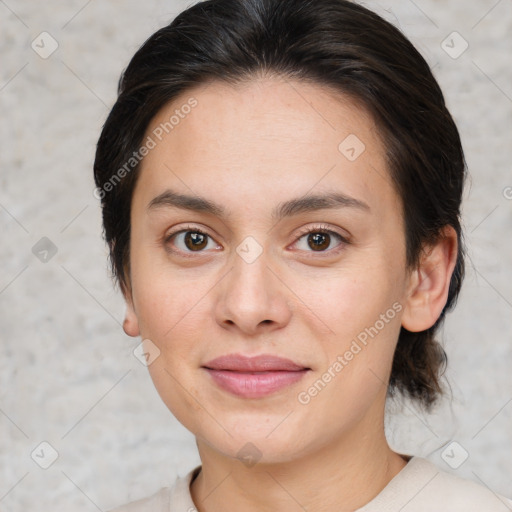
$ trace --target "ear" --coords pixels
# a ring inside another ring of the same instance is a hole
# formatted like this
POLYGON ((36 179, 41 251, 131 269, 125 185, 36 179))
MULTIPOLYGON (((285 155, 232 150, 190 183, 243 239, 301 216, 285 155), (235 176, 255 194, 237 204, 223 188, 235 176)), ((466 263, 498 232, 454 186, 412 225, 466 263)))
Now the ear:
POLYGON ((412 332, 419 332, 432 327, 439 317, 447 301, 451 277, 456 264, 458 248, 457 235, 455 229, 451 226, 447 226, 441 230, 440 237, 437 243, 424 247, 419 265, 409 276, 408 293, 402 318, 402 326, 412 332))
POLYGON ((140 334, 139 326, 137 317, 134 306, 131 285, 129 281, 125 284, 121 284, 122 292, 125 299, 126 305, 126 309, 125 318, 123 322, 123 330, 128 336, 135 337, 139 336, 140 334))

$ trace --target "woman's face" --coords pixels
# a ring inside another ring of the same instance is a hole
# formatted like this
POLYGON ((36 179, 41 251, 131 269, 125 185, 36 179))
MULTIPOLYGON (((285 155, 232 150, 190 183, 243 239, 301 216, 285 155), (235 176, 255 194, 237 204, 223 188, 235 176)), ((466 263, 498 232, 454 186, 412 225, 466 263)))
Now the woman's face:
POLYGON ((383 146, 371 117, 359 105, 318 85, 263 78, 237 87, 214 82, 188 91, 160 111, 145 134, 148 151, 142 165, 131 208, 130 279, 132 295, 129 299, 125 331, 145 338, 151 362, 149 369, 159 394, 173 414, 196 436, 199 443, 228 456, 261 458, 261 462, 285 461, 381 429, 387 383, 409 285, 405 262, 405 241, 401 205, 386 168, 383 146))

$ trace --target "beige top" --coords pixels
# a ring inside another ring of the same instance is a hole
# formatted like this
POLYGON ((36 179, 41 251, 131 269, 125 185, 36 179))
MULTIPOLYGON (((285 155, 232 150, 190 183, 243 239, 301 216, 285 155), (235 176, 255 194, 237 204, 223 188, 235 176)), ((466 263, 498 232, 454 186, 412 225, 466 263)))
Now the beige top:
MULTIPOLYGON (((406 465, 375 498, 354 512, 512 512, 512 501, 473 481, 461 478, 441 470, 428 460, 420 457, 412 457, 406 465)), ((179 477, 172 488, 163 488, 152 496, 115 509, 110 512, 197 512, 190 493, 190 484, 202 467, 198 466, 183 477, 179 477)))

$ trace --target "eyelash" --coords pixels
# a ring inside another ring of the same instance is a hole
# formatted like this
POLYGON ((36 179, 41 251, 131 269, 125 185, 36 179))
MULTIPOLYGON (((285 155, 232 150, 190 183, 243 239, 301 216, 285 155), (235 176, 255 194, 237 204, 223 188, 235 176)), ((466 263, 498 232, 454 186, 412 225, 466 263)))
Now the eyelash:
MULTIPOLYGON (((340 244, 336 248, 323 251, 305 251, 308 252, 316 253, 321 257, 322 254, 330 256, 338 254, 342 250, 344 246, 349 244, 348 239, 325 225, 321 225, 311 228, 306 228, 300 231, 296 242, 307 235, 315 233, 323 233, 333 235, 339 239, 340 244)), ((164 241, 166 246, 170 243, 171 239, 177 235, 183 233, 192 232, 201 234, 213 239, 205 230, 193 225, 186 225, 186 226, 165 236, 164 241)), ((185 254, 185 257, 193 257, 194 251, 188 251, 185 253, 180 250, 169 249, 169 252, 185 254)), ((198 253, 205 252, 203 251, 195 251, 198 253)))

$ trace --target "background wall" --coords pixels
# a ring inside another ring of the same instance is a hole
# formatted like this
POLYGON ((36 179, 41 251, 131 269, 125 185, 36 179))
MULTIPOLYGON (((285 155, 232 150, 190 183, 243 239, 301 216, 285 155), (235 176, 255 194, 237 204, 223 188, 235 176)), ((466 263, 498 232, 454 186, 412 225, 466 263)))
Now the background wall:
MULTIPOLYGON (((1 0, 0 5, 0 103, 1 107, 0 144, 0 509, 6 511, 100 511, 153 492, 200 463, 192 436, 175 420, 160 401, 145 368, 131 353, 139 342, 124 335, 121 326, 124 310, 122 299, 108 279, 105 247, 102 242, 99 203, 93 195, 92 163, 97 136, 115 97, 118 76, 140 44, 190 3, 183 1, 90 1, 48 2, 1 0)), ((512 495, 512 277, 511 272, 512 238, 512 145, 510 140, 512 124, 512 5, 509 0, 469 2, 430 0, 384 0, 365 4, 402 28, 433 67, 463 137, 471 179, 465 194, 464 221, 469 249, 468 274, 457 310, 448 317, 443 336, 449 358, 448 378, 455 396, 451 405, 446 401, 434 415, 426 416, 411 406, 393 407, 388 426, 390 440, 397 450, 427 456, 444 469, 477 481, 502 494, 512 495)))

